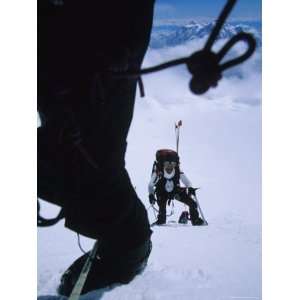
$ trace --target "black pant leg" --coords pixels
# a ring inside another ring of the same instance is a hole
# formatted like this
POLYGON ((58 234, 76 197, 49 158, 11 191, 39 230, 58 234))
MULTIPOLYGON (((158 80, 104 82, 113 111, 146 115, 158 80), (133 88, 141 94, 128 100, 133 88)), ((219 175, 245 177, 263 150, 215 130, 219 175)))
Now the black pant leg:
POLYGON ((187 194, 185 189, 181 190, 178 192, 179 198, 175 198, 179 201, 189 206, 189 211, 192 222, 197 219, 199 219, 199 213, 197 207, 197 203, 187 194))
POLYGON ((166 207, 168 199, 167 198, 162 196, 158 196, 157 201, 157 203, 159 207, 159 212, 157 220, 159 224, 165 224, 166 222, 166 207))
POLYGON ((109 243, 128 248, 145 240, 151 233, 146 211, 135 192, 125 168, 126 141, 133 114, 137 79, 115 78, 102 72, 103 68, 118 63, 124 52, 128 53, 127 61, 129 69, 139 69, 148 45, 152 23, 153 7, 153 0, 126 2, 78 1, 68 1, 63 7, 55 8, 47 6, 39 8, 38 53, 38 106, 43 116, 43 127, 56 128, 72 119, 81 132, 81 145, 97 164, 98 169, 93 168, 81 151, 71 143, 63 141, 62 152, 57 159, 52 152, 48 155, 48 148, 53 146, 53 142, 58 136, 44 141, 39 149, 39 195, 43 195, 46 200, 65 206, 66 226, 73 230, 94 238, 103 238, 109 243), (98 70, 102 74, 98 80, 104 92, 99 102, 92 96, 91 89, 98 70), (57 168, 50 168, 54 160, 57 168), (45 185, 46 181, 54 184, 45 185))

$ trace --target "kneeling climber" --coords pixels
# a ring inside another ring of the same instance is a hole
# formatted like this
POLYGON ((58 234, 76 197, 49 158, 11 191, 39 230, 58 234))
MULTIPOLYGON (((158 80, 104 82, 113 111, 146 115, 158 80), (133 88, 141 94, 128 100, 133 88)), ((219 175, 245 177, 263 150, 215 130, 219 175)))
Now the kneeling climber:
POLYGON ((149 200, 151 204, 155 204, 156 200, 159 207, 159 211, 158 218, 155 224, 160 225, 166 223, 166 206, 168 202, 174 199, 183 203, 189 207, 189 212, 192 225, 202 225, 204 222, 199 216, 197 208, 197 203, 193 200, 192 195, 195 195, 195 189, 193 188, 191 183, 184 173, 179 169, 179 157, 176 151, 165 149, 156 151, 156 160, 153 166, 151 179, 148 186, 149 196, 149 200), (186 187, 180 187, 180 180, 185 186, 186 187))

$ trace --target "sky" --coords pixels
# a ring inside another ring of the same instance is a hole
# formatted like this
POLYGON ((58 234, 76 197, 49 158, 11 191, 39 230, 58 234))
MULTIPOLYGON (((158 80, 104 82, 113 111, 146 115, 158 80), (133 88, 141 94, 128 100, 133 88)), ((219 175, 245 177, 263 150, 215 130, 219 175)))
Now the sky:
MULTIPOLYGON (((173 19, 182 18, 201 17, 205 19, 215 19, 218 15, 226 2, 225 0, 183 0, 156 0, 155 9, 155 19, 173 19)), ((239 0, 233 9, 232 13, 230 17, 233 19, 254 20, 261 20, 261 0, 239 0)))

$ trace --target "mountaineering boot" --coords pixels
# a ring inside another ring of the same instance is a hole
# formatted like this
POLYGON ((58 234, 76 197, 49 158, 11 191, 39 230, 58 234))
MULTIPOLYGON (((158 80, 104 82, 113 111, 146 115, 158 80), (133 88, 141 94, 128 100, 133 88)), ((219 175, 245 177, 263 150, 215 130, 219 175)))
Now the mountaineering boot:
MULTIPOLYGON (((152 247, 151 239, 147 239, 144 243, 130 250, 122 252, 118 249, 108 246, 101 242, 99 245, 99 249, 93 262, 82 291, 82 295, 93 290, 103 288, 115 284, 127 284, 138 274, 142 272, 146 266, 152 247)), ((90 252, 88 252, 76 260, 62 275, 60 284, 57 290, 59 294, 66 296, 70 295, 75 285, 83 267, 90 252)))
POLYGON ((203 225, 205 223, 202 219, 202 218, 199 217, 199 212, 198 212, 196 203, 194 201, 190 203, 189 208, 190 217, 192 225, 196 226, 203 225))
POLYGON ((191 221, 192 225, 197 226, 203 225, 204 223, 204 222, 199 216, 199 214, 196 208, 197 207, 190 207, 190 211, 191 221))
POLYGON ((187 224, 189 219, 189 215, 188 211, 183 211, 180 216, 178 222, 178 223, 183 224, 187 224))

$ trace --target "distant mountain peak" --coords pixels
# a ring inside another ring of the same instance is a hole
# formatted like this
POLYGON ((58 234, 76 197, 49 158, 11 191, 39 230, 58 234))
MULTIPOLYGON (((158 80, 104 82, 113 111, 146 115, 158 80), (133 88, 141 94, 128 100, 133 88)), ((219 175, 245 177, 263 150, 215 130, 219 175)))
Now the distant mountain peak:
MULTIPOLYGON (((154 26, 151 38, 150 45, 151 48, 158 48, 171 47, 183 44, 196 39, 201 39, 207 37, 211 32, 216 22, 198 22, 194 20, 190 20, 188 23, 174 26, 169 26, 165 24, 162 26, 154 26)), ((219 34, 218 39, 228 39, 240 32, 249 32, 253 34, 257 40, 259 45, 261 44, 261 34, 259 30, 253 26, 242 22, 237 23, 225 23, 219 34)))

